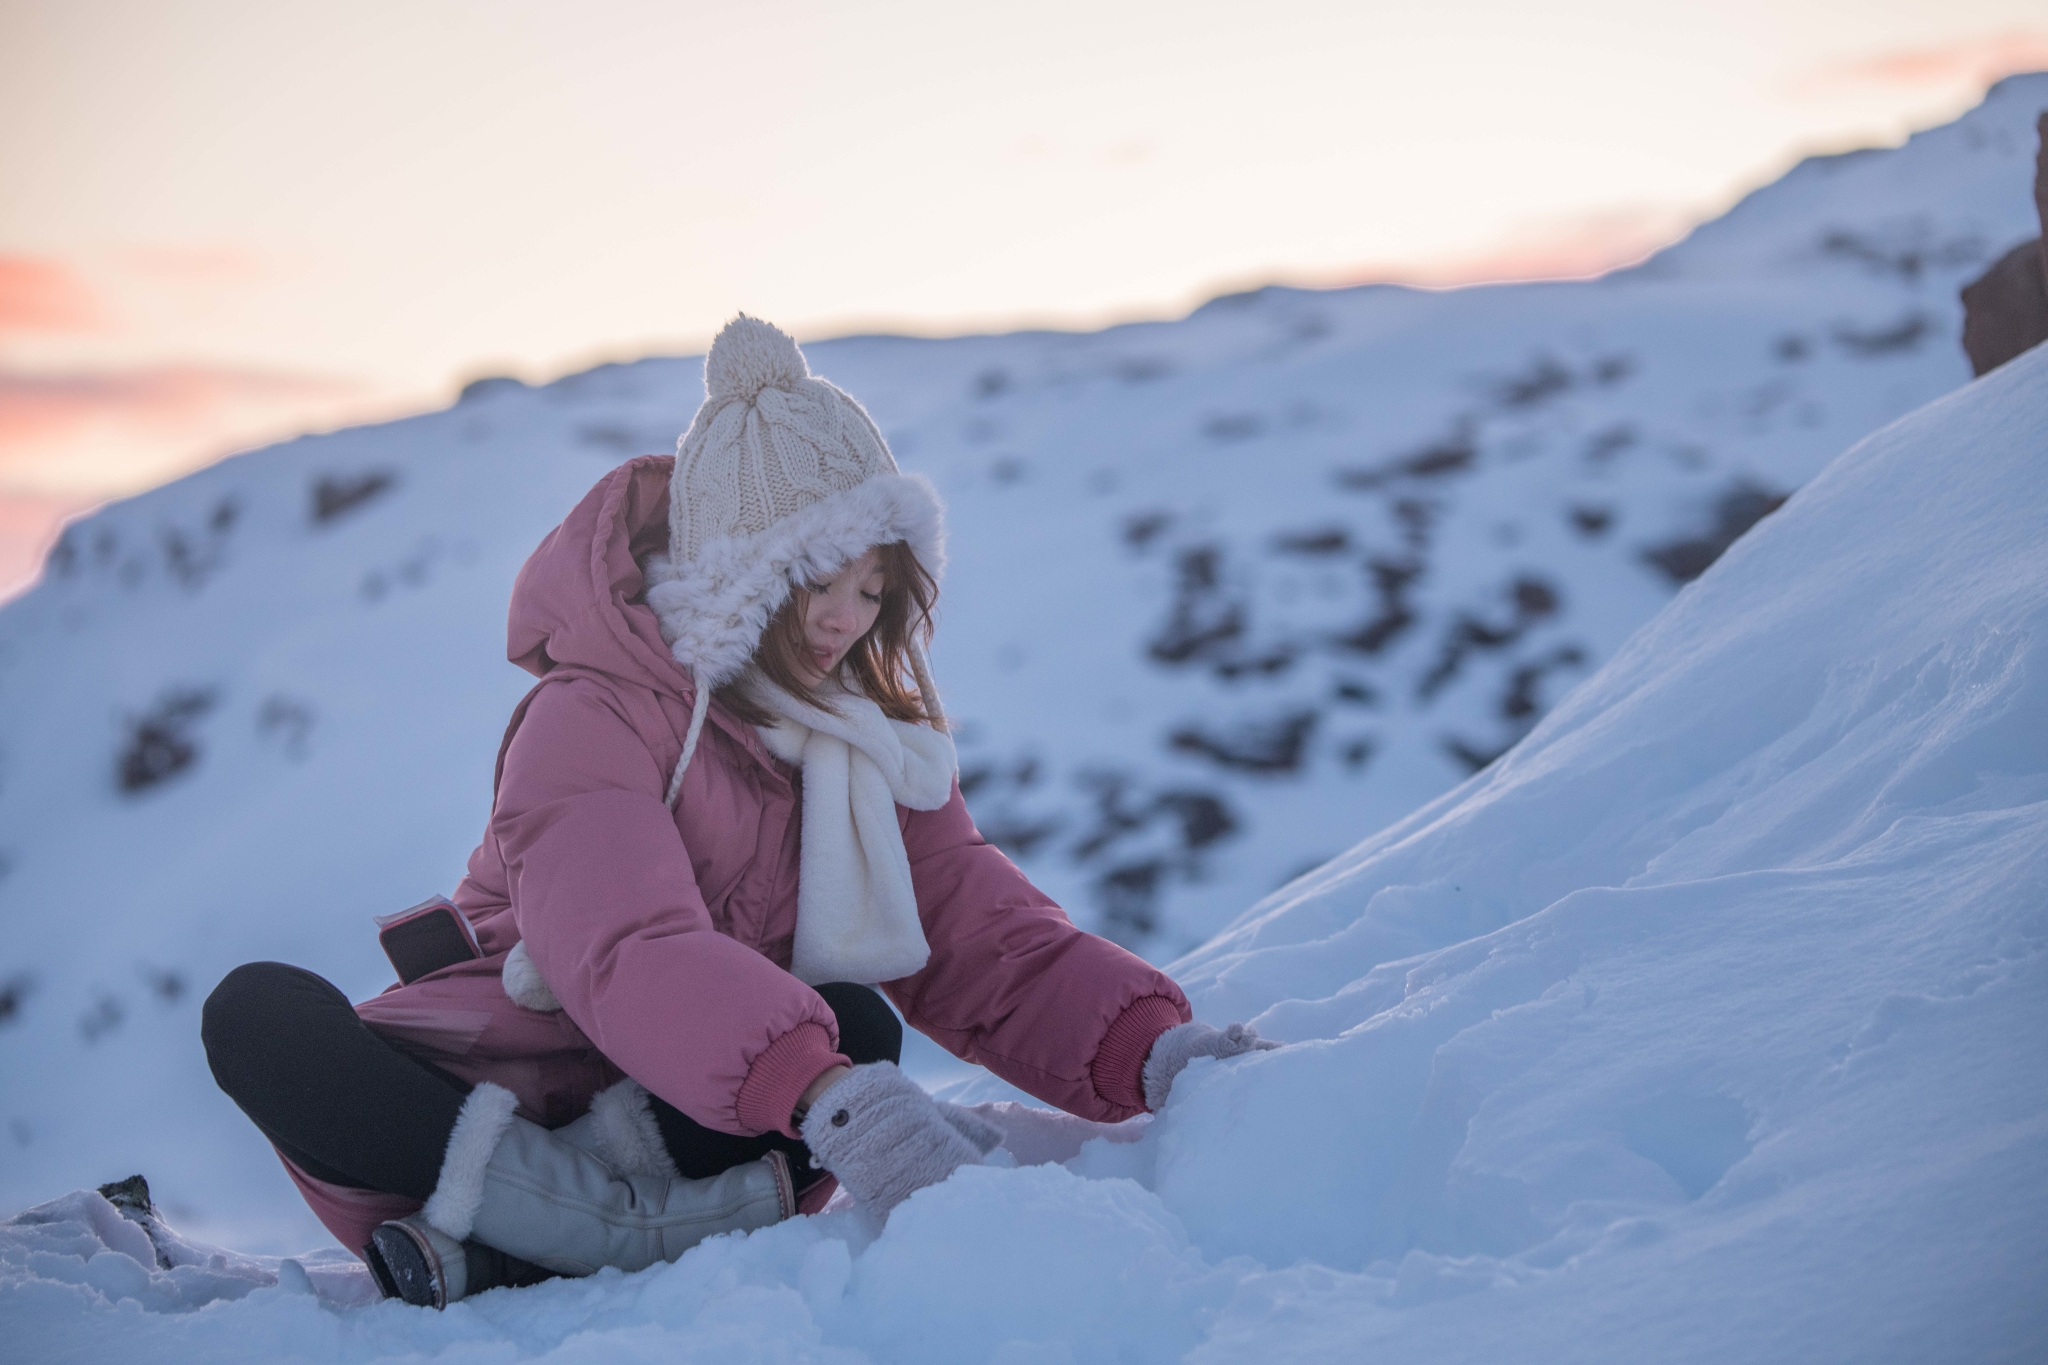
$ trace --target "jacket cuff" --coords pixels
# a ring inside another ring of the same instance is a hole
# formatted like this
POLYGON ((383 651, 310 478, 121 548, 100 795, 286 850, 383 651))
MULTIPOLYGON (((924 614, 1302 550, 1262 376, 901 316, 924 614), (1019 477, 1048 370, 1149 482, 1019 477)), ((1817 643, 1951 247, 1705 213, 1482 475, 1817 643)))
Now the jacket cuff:
POLYGON ((736 1115, 741 1125, 750 1132, 776 1131, 793 1138, 801 1137, 792 1122, 793 1110, 807 1087, 820 1075, 834 1066, 852 1066, 848 1058, 834 1050, 829 1032, 822 1024, 806 1021, 778 1037, 756 1057, 736 1098, 736 1115))
POLYGON ((1141 1073, 1147 1056, 1160 1035, 1190 1018, 1180 1004, 1166 996, 1154 995, 1135 1000, 1111 1024, 1099 1046, 1091 1070, 1091 1080, 1098 1096, 1129 1115, 1146 1111, 1141 1073))

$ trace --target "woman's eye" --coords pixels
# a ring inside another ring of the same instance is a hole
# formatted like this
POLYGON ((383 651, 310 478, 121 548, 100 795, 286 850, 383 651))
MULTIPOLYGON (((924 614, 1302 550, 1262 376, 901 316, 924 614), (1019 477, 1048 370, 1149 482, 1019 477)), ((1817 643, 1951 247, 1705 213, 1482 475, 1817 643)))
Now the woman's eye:
POLYGON ((879 605, 882 599, 880 594, 863 591, 861 595, 865 601, 879 605))

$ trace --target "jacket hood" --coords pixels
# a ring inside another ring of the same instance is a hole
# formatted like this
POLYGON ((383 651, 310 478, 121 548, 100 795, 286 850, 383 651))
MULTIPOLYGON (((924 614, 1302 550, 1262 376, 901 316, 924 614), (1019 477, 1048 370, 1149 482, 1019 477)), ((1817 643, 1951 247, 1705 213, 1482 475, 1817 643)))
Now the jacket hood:
POLYGON ((675 662, 652 609, 645 605, 643 576, 639 561, 667 550, 669 539, 669 484, 674 458, 650 454, 629 461, 606 473, 528 558, 514 584, 508 616, 508 659, 538 677, 561 665, 585 668, 665 693, 691 698, 695 690, 688 671, 675 662))

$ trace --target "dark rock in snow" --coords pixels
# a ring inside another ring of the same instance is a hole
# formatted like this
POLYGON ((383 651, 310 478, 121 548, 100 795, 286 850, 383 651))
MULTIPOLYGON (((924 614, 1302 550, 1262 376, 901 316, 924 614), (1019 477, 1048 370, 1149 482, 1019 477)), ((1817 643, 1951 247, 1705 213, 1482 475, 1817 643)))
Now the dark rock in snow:
POLYGON ((1571 371, 1548 354, 1537 357, 1527 371, 1504 378, 1494 386, 1493 398, 1503 408, 1527 408, 1539 405, 1569 390, 1575 381, 1571 371))
POLYGON ((1470 470, 1477 458, 1478 450, 1469 426, 1462 425, 1453 434, 1425 445, 1409 454, 1380 465, 1362 468, 1340 469, 1335 475, 1338 486, 1353 491, 1372 491, 1400 479, 1432 480, 1470 470))
POLYGON ((2042 114, 2036 126, 2039 140, 2033 195, 2043 235, 2012 248, 1981 277, 1962 288, 1961 296, 1965 311, 1963 345, 1976 375, 1982 375, 2048 339, 2048 112, 2042 114))
POLYGON ((1906 284, 1914 284, 1933 269, 1957 269, 1983 258, 1985 244, 1970 234, 1935 241, 1933 226, 1919 218, 1861 230, 1835 228, 1822 234, 1818 249, 1822 256, 1853 263, 1873 274, 1890 276, 1906 284))
POLYGON ((1913 350, 1933 332, 1933 321, 1924 313, 1912 311, 1889 323, 1866 326, 1848 323, 1837 324, 1830 335, 1837 344, 1852 355, 1862 358, 1871 358, 1913 350))
POLYGON ((399 478, 394 470, 376 469, 353 475, 322 474, 315 482, 312 491, 311 518, 316 525, 326 525, 358 509, 393 488, 399 478))
POLYGON ((99 1038, 119 1027, 126 1019, 126 1008, 119 998, 110 994, 103 993, 96 998, 92 1008, 79 1019, 79 1030, 88 1043, 97 1042, 99 1038))
POLYGON ((201 688, 177 688, 167 691, 150 710, 129 720, 129 738, 117 757, 117 784, 122 793, 134 795, 155 787, 190 767, 199 757, 199 748, 190 731, 214 706, 217 698, 212 690, 201 688))
POLYGON ((1606 533, 1613 525, 1614 513, 1611 507, 1580 504, 1569 509, 1568 517, 1573 528, 1579 535, 1588 539, 1597 539, 1606 533))
POLYGON ((1985 374, 2048 339, 2048 249, 2039 238, 2015 246, 1984 274, 1961 290, 1965 313, 1962 343, 1976 376, 1985 374))
POLYGON ((1512 743, 1489 749, 1478 747, 1459 737, 1453 736, 1443 740, 1444 752, 1460 764, 1470 773, 1476 773, 1484 769, 1513 747, 1512 743))
POLYGON ((20 1016, 25 1003, 34 990, 36 982, 32 973, 18 972, 0 982, 0 1026, 14 1021, 20 1016))
POLYGON ((1204 422, 1202 429, 1204 435, 1213 441, 1225 443, 1251 439, 1261 434, 1265 428, 1265 419, 1257 413, 1232 413, 1212 416, 1204 422))
POLYGON ((1698 577, 1740 536, 1786 501, 1789 495, 1744 480, 1731 488, 1715 503, 1713 528, 1701 535, 1678 539, 1643 550, 1643 559, 1679 586, 1698 577))
POLYGON ((1426 701, 1458 676, 1469 654, 1503 649, 1518 642, 1531 626, 1559 611, 1559 591, 1547 581, 1529 574, 1517 577, 1505 590, 1510 614, 1505 621, 1491 621, 1469 612, 1461 612, 1454 619, 1441 646, 1438 661, 1417 683, 1417 697, 1426 701))
POLYGON ((1205 757, 1225 768, 1250 773, 1286 773, 1298 770, 1304 761, 1307 741, 1320 719, 1314 710, 1302 710, 1263 720, 1243 722, 1220 734, 1198 725, 1180 727, 1169 733, 1168 746, 1173 750, 1205 757))

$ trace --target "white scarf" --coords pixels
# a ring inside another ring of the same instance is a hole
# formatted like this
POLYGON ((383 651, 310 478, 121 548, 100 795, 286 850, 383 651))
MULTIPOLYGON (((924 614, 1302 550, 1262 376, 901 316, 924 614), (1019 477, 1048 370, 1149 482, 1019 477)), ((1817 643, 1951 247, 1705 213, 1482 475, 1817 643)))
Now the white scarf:
POLYGON ((958 763, 951 737, 930 727, 890 719, 873 700, 844 690, 833 695, 837 716, 756 677, 752 694, 779 718, 774 725, 756 728, 773 755, 802 769, 803 785, 797 922, 790 971, 809 985, 840 981, 870 984, 898 979, 922 969, 928 957, 896 806, 935 811, 949 800, 958 763))

